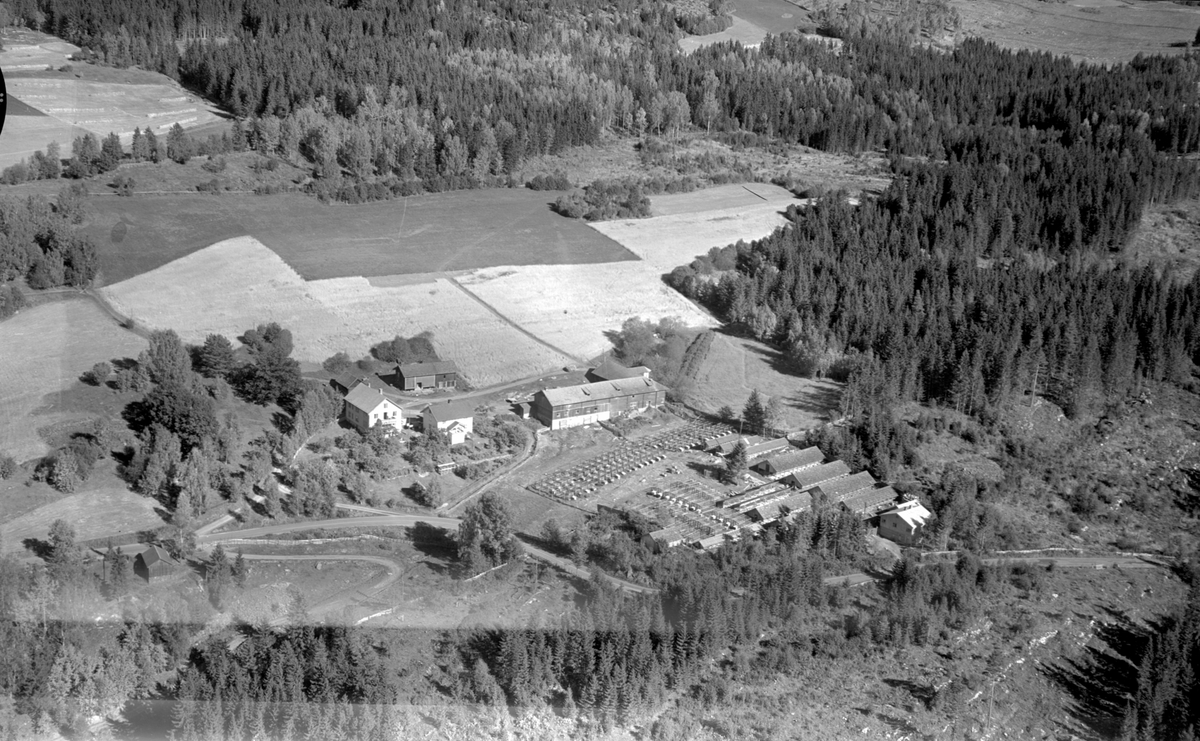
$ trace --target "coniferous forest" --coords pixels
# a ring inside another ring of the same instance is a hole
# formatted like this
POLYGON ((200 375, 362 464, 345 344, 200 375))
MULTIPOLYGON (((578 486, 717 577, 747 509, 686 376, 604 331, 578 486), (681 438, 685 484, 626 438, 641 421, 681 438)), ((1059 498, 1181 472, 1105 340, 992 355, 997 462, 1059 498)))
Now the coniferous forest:
MULTIPOLYGON (((895 179, 883 193, 854 199, 833 191, 789 211, 790 224, 761 240, 716 250, 672 271, 667 282, 738 329, 781 349, 796 372, 847 380, 839 423, 819 440, 824 449, 885 479, 912 457, 913 432, 894 412, 903 401, 936 404, 991 425, 1004 405, 1042 395, 1074 419, 1093 415, 1155 383, 1196 391, 1200 352, 1200 273, 1188 280, 1154 268, 1129 269, 1120 258, 1147 207, 1200 197, 1200 56, 1144 57, 1108 69, 969 39, 947 53, 865 28, 846 33, 838 49, 794 35, 771 36, 754 50, 727 42, 682 55, 674 42, 707 23, 668 4, 613 0, 408 0, 397 2, 182 0, 168 9, 153 1, 17 0, 13 15, 80 46, 99 63, 160 70, 232 111, 251 148, 311 167, 318 194, 345 198, 502 185, 528 159, 615 135, 665 139, 700 131, 735 147, 806 146, 837 153, 884 152, 895 179)), ((19 737, 23 722, 77 726, 98 708, 80 705, 101 684, 112 702, 146 696, 172 664, 166 695, 181 701, 173 719, 176 738, 390 738, 407 720, 380 706, 450 703, 506 708, 549 708, 606 726, 633 722, 671 696, 721 703, 729 686, 708 669, 727 660, 738 676, 769 678, 911 645, 939 645, 982 613, 982 602, 1039 589, 1039 569, 984 564, 968 553, 956 563, 922 567, 905 559, 883 583, 881 603, 849 620, 839 612, 845 595, 820 581, 830 568, 865 564, 859 519, 820 510, 763 536, 704 555, 665 558, 637 549, 637 524, 622 523, 639 569, 661 592, 634 598, 590 581, 574 609, 557 621, 522 629, 437 633, 437 659, 420 694, 403 696, 385 658, 411 636, 379 636, 358 628, 246 626, 236 647, 223 635, 197 640, 193 629, 133 621, 106 638, 99 656, 85 656, 86 628, 35 618, 51 596, 74 588, 71 574, 34 574, 0 561, 0 703, 0 727, 19 737)), ((1184 739, 1196 731, 1197 600, 1192 597, 1146 646, 1124 711, 1124 739, 1184 739)), ((0 214, 0 277, 39 276, 44 285, 85 285, 94 271, 92 246, 69 238, 70 193, 54 207, 39 199, 5 207, 0 214)), ((928 690, 931 708, 966 691, 954 682, 928 690)), ((961 538, 965 548, 986 542, 972 533, 961 538)), ((955 502, 961 491, 946 490, 933 497, 955 502)))

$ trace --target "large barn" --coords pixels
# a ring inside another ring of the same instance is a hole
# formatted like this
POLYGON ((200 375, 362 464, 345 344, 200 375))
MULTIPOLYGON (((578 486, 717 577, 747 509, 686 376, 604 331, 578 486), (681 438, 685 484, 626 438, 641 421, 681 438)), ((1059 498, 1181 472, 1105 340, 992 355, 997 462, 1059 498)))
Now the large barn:
POLYGON ((459 371, 454 361, 435 361, 396 365, 396 377, 400 388, 405 391, 429 389, 452 389, 456 387, 459 371))
POLYGON ((546 389, 535 393, 532 410, 534 417, 554 430, 604 421, 620 415, 649 408, 657 408, 664 403, 667 389, 649 378, 633 377, 560 388, 546 389))

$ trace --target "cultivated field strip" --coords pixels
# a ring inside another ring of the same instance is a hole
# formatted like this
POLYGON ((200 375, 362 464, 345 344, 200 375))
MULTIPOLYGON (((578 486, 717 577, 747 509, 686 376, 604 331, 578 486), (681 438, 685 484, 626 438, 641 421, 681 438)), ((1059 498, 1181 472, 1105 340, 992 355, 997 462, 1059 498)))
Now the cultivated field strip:
POLYGON ((429 331, 440 354, 457 362, 467 380, 478 387, 527 376, 574 362, 531 338, 492 313, 444 279, 391 287, 374 286, 365 278, 341 278, 306 282, 272 251, 249 236, 223 241, 142 275, 102 289, 102 294, 118 311, 149 328, 174 328, 186 342, 199 343, 211 332, 233 337, 260 323, 274 321, 294 331, 296 359, 316 363, 341 350, 360 357, 381 340, 429 331))
POLYGON ((611 341, 606 333, 618 330, 626 319, 638 317, 654 320, 673 316, 694 327, 714 327, 717 322, 663 283, 659 272, 640 261, 586 265, 556 265, 512 266, 477 270, 457 277, 459 283, 502 315, 547 343, 579 357, 595 357, 611 348, 611 341))

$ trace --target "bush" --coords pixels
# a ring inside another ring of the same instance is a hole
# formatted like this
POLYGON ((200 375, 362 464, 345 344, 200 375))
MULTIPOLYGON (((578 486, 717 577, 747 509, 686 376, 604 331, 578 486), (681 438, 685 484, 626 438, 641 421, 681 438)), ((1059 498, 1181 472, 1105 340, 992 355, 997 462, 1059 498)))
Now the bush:
POLYGON ((565 174, 561 171, 551 175, 540 175, 533 178, 526 183, 526 188, 536 191, 567 190, 572 189, 572 184, 565 174))
POLYGON ((227 163, 225 157, 218 157, 214 158, 210 155, 209 157, 201 166, 204 171, 215 174, 223 171, 227 168, 227 163))
POLYGON ((95 386, 100 386, 104 385, 111 375, 113 371, 112 367, 108 362, 102 361, 97 363, 85 374, 87 382, 95 386))
POLYGON ((130 197, 134 194, 135 182, 133 178, 127 175, 122 174, 117 176, 111 185, 115 189, 117 196, 130 197))
POLYGON ((199 192, 210 193, 216 194, 221 192, 222 188, 221 184, 218 179, 215 178, 207 182, 199 184, 196 187, 199 192))
POLYGON ((0 454, 0 480, 6 480, 11 478, 16 474, 19 469, 18 463, 11 455, 5 454, 0 454))

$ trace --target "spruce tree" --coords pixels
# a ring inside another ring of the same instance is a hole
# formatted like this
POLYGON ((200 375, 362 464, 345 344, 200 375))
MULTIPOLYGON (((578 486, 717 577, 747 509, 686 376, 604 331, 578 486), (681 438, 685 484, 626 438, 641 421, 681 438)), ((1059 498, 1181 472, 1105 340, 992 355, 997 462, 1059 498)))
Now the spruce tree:
POLYGON ((740 440, 726 460, 726 465, 721 478, 724 483, 731 485, 737 484, 748 469, 747 446, 745 440, 740 440))
POLYGON ((754 389, 748 399, 743 409, 742 416, 743 432, 748 434, 762 435, 763 431, 766 413, 758 391, 754 389))

